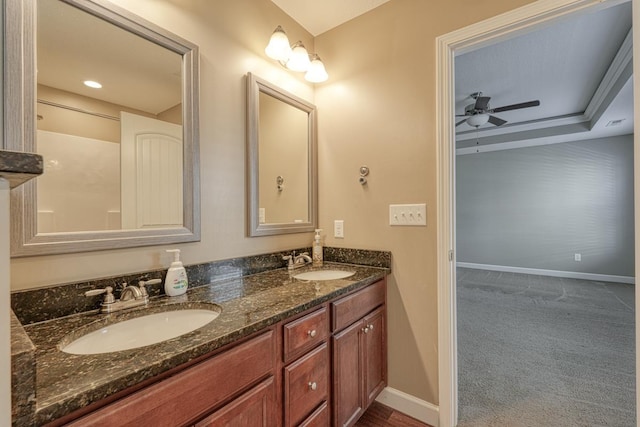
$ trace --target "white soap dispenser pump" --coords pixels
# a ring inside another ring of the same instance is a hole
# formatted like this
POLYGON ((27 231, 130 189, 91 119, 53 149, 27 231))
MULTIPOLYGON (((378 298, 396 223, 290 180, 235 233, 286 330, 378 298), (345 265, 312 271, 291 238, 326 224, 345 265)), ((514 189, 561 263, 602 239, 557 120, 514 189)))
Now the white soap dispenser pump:
POLYGON ((165 250, 169 253, 174 253, 174 260, 171 264, 166 276, 164 287, 166 295, 171 296, 177 296, 186 293, 188 286, 188 281, 186 271, 180 259, 180 249, 165 250))
POLYGON ((312 248, 312 266, 323 266, 323 250, 320 233, 323 229, 315 229, 315 235, 314 240, 312 248))

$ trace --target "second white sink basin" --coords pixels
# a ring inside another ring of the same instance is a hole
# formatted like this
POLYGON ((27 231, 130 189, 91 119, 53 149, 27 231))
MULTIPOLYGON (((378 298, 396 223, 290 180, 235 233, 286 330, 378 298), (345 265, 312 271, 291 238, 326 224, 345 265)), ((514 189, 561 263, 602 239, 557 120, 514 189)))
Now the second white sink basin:
POLYGON ((335 280, 349 277, 355 274, 355 272, 346 271, 338 270, 318 270, 316 271, 310 271, 294 275, 293 277, 300 280, 335 280))
POLYGON ((150 314, 108 325, 87 334, 62 347, 61 350, 66 353, 82 355, 107 353, 143 347, 171 339, 198 329, 211 322, 219 316, 221 310, 195 309, 182 309, 150 314))

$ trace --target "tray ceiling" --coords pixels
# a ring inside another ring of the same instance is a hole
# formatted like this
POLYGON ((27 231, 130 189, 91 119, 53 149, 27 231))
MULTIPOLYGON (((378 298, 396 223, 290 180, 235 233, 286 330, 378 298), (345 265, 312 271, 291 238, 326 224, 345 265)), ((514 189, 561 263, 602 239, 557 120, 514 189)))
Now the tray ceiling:
POLYGON ((610 134, 628 134, 633 132, 633 105, 631 75, 631 1, 594 12, 576 15, 561 20, 550 26, 458 56, 455 60, 455 85, 456 115, 464 114, 465 106, 474 102, 469 95, 479 91, 491 98, 491 108, 539 99, 541 106, 493 114, 509 122, 499 128, 487 123, 477 130, 465 123, 456 127, 458 148, 476 145, 476 139, 485 144, 505 142, 509 139, 532 139, 536 132, 541 136, 548 135, 551 128, 565 127, 564 133, 584 133, 579 138, 590 139, 610 134), (622 120, 621 126, 604 127, 611 120, 622 120), (515 137, 496 136, 516 133, 515 137), (585 137, 584 132, 596 132, 585 137))

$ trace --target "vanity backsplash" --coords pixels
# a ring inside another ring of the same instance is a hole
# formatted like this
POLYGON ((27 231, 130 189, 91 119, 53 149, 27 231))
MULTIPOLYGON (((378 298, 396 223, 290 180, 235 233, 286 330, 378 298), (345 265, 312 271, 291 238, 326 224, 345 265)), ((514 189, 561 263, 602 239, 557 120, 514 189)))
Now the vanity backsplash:
MULTIPOLYGON (((103 296, 85 297, 84 292, 109 286, 114 287, 114 294, 118 297, 124 283, 136 285, 139 280, 161 279, 164 283, 166 269, 155 270, 80 282, 54 285, 41 288, 12 292, 11 297, 12 310, 21 323, 25 325, 88 311, 99 309, 103 296)), ((186 266, 190 288, 213 284, 230 279, 251 275, 266 271, 285 267, 286 263, 281 257, 291 254, 292 250, 230 259, 186 266)), ((324 247, 324 261, 384 268, 391 268, 391 252, 381 251, 324 247)), ((148 293, 152 297, 164 294, 163 284, 147 286, 148 293)), ((310 252, 311 248, 297 248, 295 253, 310 252)))

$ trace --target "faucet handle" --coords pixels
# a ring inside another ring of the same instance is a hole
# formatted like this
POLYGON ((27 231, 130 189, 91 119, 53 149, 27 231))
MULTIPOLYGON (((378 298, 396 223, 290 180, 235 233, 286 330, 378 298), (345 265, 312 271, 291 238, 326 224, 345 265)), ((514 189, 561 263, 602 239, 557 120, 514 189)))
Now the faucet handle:
POLYGON ((143 297, 148 297, 148 293, 145 287, 147 285, 153 285, 162 283, 162 279, 152 279, 148 280, 139 280, 138 285, 139 288, 143 297))
MULTIPOLYGON (((286 261, 287 259, 288 261, 288 266, 291 267, 292 267, 294 262, 293 259, 295 255, 287 255, 288 256, 283 256, 282 259, 286 261)), ((295 254, 295 252, 293 253, 295 254)))
POLYGON ((83 294, 87 297, 98 295, 103 294, 101 293, 106 293, 103 303, 104 304, 110 304, 115 302, 115 298, 113 295, 113 289, 110 285, 106 287, 101 289, 96 289, 87 291, 83 294))

